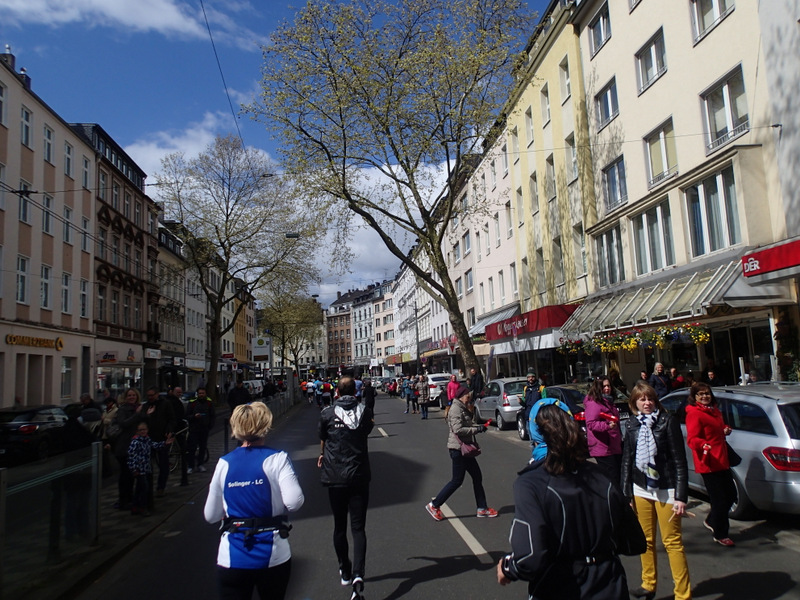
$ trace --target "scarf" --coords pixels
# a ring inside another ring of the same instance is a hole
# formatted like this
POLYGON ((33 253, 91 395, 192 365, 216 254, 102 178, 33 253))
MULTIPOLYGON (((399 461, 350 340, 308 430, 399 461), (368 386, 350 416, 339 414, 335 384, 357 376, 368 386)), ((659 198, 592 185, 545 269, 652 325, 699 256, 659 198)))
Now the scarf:
POLYGON ((640 414, 636 417, 640 422, 641 426, 639 432, 636 449, 636 456, 635 460, 637 469, 644 473, 646 478, 646 486, 649 491, 654 491, 658 489, 659 474, 656 468, 655 462, 657 449, 652 429, 659 415, 659 410, 648 415, 640 414))

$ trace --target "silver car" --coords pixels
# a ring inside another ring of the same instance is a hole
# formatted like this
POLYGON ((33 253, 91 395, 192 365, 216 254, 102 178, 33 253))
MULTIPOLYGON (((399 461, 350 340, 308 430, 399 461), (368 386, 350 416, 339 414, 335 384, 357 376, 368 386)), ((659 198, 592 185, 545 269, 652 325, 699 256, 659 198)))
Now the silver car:
MULTIPOLYGON (((779 383, 773 382, 760 382, 745 386, 714 387, 713 392, 725 421, 733 430, 727 440, 736 453, 742 457, 742 463, 732 469, 739 499, 730 512, 732 518, 742 519, 758 510, 795 514, 800 514, 800 384, 796 382, 779 383)), ((685 410, 689 389, 681 389, 668 394, 661 401, 665 408, 679 417, 686 438, 685 410)), ((692 489, 705 493, 702 476, 695 471, 691 452, 687 452, 689 467, 689 484, 692 489)))
POLYGON ((521 409, 520 400, 523 396, 527 378, 506 378, 490 380, 486 385, 484 397, 476 399, 475 405, 477 422, 482 423, 490 420, 494 421, 497 428, 501 430, 515 425, 517 412, 521 409))

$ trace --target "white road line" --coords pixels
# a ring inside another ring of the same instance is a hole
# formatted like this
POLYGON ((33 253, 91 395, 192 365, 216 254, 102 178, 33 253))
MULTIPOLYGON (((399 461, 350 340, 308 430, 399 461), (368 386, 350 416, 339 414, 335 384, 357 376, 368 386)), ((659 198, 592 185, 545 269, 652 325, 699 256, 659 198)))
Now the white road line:
POLYGON ((493 563, 493 559, 466 527, 449 508, 447 504, 443 504, 440 508, 447 520, 461 537, 475 556, 479 558, 483 564, 484 558, 488 559, 488 563, 493 563))
POLYGON ((383 437, 389 437, 388 433, 381 427, 378 427, 378 431, 380 432, 383 437))

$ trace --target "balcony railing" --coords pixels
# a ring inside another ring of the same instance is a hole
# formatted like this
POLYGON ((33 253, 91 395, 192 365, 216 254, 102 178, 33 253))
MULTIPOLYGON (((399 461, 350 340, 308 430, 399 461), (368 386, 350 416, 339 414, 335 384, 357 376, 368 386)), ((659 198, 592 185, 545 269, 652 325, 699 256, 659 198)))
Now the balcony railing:
POLYGON ((749 121, 748 119, 735 128, 724 133, 715 139, 709 144, 707 146, 708 151, 710 152, 724 145, 728 142, 749 130, 749 121))

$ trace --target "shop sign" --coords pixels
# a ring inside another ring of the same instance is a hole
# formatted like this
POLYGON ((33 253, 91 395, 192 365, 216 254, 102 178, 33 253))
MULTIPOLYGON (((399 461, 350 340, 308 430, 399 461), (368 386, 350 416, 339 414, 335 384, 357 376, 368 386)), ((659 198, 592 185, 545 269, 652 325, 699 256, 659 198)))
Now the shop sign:
POLYGON ((113 351, 106 351, 108 352, 97 353, 97 364, 104 364, 117 363, 118 359, 117 352, 113 351))
POLYGON ((184 357, 173 357, 173 365, 178 366, 183 366, 184 364, 184 357))
POLYGON ((144 354, 145 358, 148 359, 155 359, 157 360, 161 358, 161 350, 159 349, 145 349, 144 354))
POLYGON ((5 339, 6 343, 10 345, 17 345, 41 348, 53 349, 57 351, 62 351, 64 344, 63 339, 59 337, 53 338, 41 338, 37 337, 8 334, 5 339))
POLYGON ((749 253, 741 258, 743 274, 746 278, 800 266, 800 240, 792 241, 749 253))
POLYGON ((579 305, 556 305, 543 307, 517 316, 494 323, 486 327, 486 339, 490 341, 530 334, 543 330, 561 327, 572 313, 577 309, 579 305))

